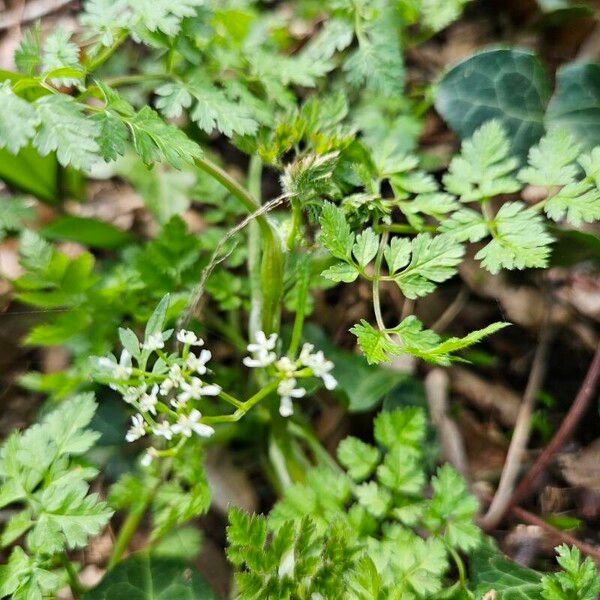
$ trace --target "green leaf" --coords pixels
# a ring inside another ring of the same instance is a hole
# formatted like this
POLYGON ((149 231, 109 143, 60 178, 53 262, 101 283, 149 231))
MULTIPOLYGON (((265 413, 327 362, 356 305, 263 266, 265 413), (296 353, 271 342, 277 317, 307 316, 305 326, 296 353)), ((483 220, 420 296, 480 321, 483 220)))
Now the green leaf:
POLYGON ((194 160, 202 155, 200 148, 196 143, 187 137, 185 133, 176 127, 165 123, 156 112, 145 105, 133 118, 128 119, 132 134, 135 149, 144 162, 149 165, 164 159, 175 168, 180 169, 185 164, 192 164, 194 160))
POLYGON ((383 463, 377 469, 377 478, 379 482, 394 493, 398 493, 406 495, 416 495, 420 493, 425 483, 425 475, 419 462, 405 453, 405 449, 400 445, 395 445, 385 456, 383 463))
POLYGON ((514 154, 524 156, 531 145, 537 142, 544 132, 544 111, 550 95, 550 89, 547 76, 541 63, 533 53, 527 50, 517 48, 484 50, 464 60, 449 70, 442 79, 436 92, 435 107, 461 139, 469 138, 479 126, 491 119, 498 119, 506 129, 514 154))
POLYGON ((136 359, 140 357, 140 344, 139 340, 137 336, 131 329, 123 328, 119 328, 118 332, 119 334, 119 338, 124 349, 126 349, 132 357, 136 358, 136 359))
POLYGON ((435 289, 435 284, 445 281, 455 274, 464 254, 464 248, 454 239, 450 235, 444 234, 433 237, 427 233, 417 235, 412 241, 412 255, 409 265, 402 271, 394 276, 394 280, 407 298, 413 299, 426 295, 435 289))
POLYGON ((57 176, 58 168, 55 153, 42 157, 30 144, 20 150, 15 156, 6 149, 0 149, 0 178, 15 188, 31 194, 48 203, 55 203, 57 199, 57 176))
POLYGON ((366 320, 362 319, 360 323, 353 326, 350 330, 357 338, 358 344, 364 354, 366 359, 369 364, 377 364, 388 360, 388 355, 397 355, 401 353, 401 349, 388 338, 387 334, 369 324, 366 320))
POLYGON ((574 182, 578 171, 573 162, 579 155, 580 148, 565 130, 555 130, 543 136, 538 145, 531 147, 528 154, 528 166, 520 170, 518 176, 520 180, 533 185, 550 187, 555 186, 563 186, 574 182))
POLYGON ((230 138, 234 133, 240 135, 251 135, 257 132, 258 124, 244 105, 230 100, 225 92, 215 86, 205 77, 200 74, 191 78, 188 83, 173 82, 167 83, 159 87, 156 92, 160 97, 156 104, 165 116, 171 118, 180 116, 184 108, 189 108, 195 102, 190 114, 193 121, 203 130, 210 134, 215 128, 230 138))
POLYGON ((437 32, 443 29, 459 18, 463 11, 469 0, 423 0, 421 10, 421 19, 423 24, 430 29, 437 32))
POLYGON ((359 38, 358 48, 346 59, 343 68, 351 84, 358 87, 366 83, 366 88, 374 93, 391 98, 402 95, 404 86, 404 66, 400 43, 400 30, 398 26, 397 12, 391 7, 380 8, 380 14, 372 21, 365 25, 359 38))
POLYGON ((15 63, 19 71, 31 77, 35 74, 37 68, 41 62, 40 26, 38 24, 29 28, 25 31, 14 56, 15 63))
POLYGON ((374 422, 374 435, 377 442, 388 449, 399 448, 408 456, 420 456, 422 452, 422 445, 425 439, 426 427, 425 414, 421 408, 412 407, 405 409, 379 413, 374 422))
POLYGON ((384 251, 384 255, 390 274, 394 274, 408 265, 411 254, 411 240, 408 238, 393 237, 384 251))
POLYGON ((338 263, 321 272, 321 276, 332 281, 349 283, 355 281, 359 275, 357 268, 353 265, 346 263, 338 263))
POLYGON ((550 131, 555 129, 568 132, 573 135, 578 142, 589 149, 600 144, 600 63, 573 62, 562 66, 557 72, 556 89, 550 101, 546 115, 546 125, 550 131))
POLYGON ((60 217, 42 229, 42 234, 47 238, 53 240, 67 240, 76 242, 92 248, 111 249, 116 249, 125 245, 133 239, 127 232, 123 231, 108 223, 92 218, 73 216, 69 216, 60 217))
POLYGON ((475 255, 475 258, 482 261, 482 266, 494 274, 503 269, 546 268, 553 238, 546 230, 544 221, 540 215, 527 207, 522 202, 507 202, 500 209, 493 220, 493 240, 475 255))
POLYGON ((98 154, 99 148, 96 139, 99 132, 99 125, 91 119, 85 117, 79 105, 71 98, 65 95, 49 95, 38 99, 34 105, 40 118, 41 126, 33 141, 34 145, 43 157, 51 151, 56 151, 58 160, 63 166, 71 165, 76 168, 83 170, 89 170, 94 163, 99 160, 98 154))
POLYGON ((547 600, 596 600, 600 594, 600 574, 592 558, 588 556, 582 563, 579 549, 569 547, 564 544, 556 548, 558 556, 557 560, 563 571, 556 573, 542 576, 542 599, 547 600))
POLYGON ((464 207, 453 213, 449 218, 442 221, 439 230, 450 235, 459 242, 466 242, 464 241, 477 242, 487 236, 489 232, 487 224, 482 214, 474 210, 464 207))
POLYGON ((344 210, 329 202, 323 204, 320 220, 321 230, 320 241, 329 251, 334 257, 344 260, 349 260, 354 242, 354 234, 351 232, 350 227, 346 220, 344 210))
POLYGON ((517 160, 509 156, 509 142, 504 127, 495 119, 484 124, 474 132, 473 136, 463 142, 461 146, 461 154, 453 158, 450 164, 448 172, 443 179, 446 189, 452 193, 458 195, 463 202, 482 201, 501 194, 508 194, 519 190, 521 186, 512 175, 518 164, 517 160))
POLYGON ((539 600, 541 596, 540 574, 533 570, 519 565, 507 559, 496 550, 491 548, 485 547, 473 553, 471 560, 471 578, 476 590, 478 597, 483 595, 493 590, 497 593, 499 600, 539 600))
POLYGON ((356 236, 356 240, 353 246, 352 252, 359 265, 364 268, 375 258, 379 245, 379 236, 377 236, 371 228, 367 228, 356 236))
POLYGON ((338 458, 340 462, 347 470, 350 476, 356 481, 361 481, 367 478, 374 470, 379 461, 379 453, 377 449, 370 445, 363 442, 357 438, 350 436, 344 439, 339 445, 337 451, 338 458))
POLYGON ((60 27, 56 27, 49 34, 45 40, 43 48, 41 69, 44 74, 52 80, 55 84, 68 86, 76 84, 83 74, 83 70, 79 62, 79 48, 75 43, 70 41, 71 34, 60 27), (52 76, 53 72, 67 67, 72 73, 79 73, 79 76, 52 76))
POLYGON ((170 295, 166 294, 161 300, 153 312, 146 325, 144 337, 144 340, 147 341, 149 337, 163 331, 166 319, 167 311, 169 307, 170 299, 170 295))
POLYGON ((455 470, 447 464, 438 469, 437 474, 432 478, 433 495, 427 506, 422 521, 429 531, 442 537, 445 542, 456 549, 466 552, 470 551, 478 546, 482 538, 481 532, 474 522, 479 506, 477 499, 469 494, 465 482, 455 470))
POLYGON ((360 505, 364 507, 370 514, 376 518, 381 518, 386 515, 391 503, 392 499, 390 492, 376 483, 372 481, 357 486, 355 490, 355 494, 360 505))
POLYGON ((123 156, 126 151, 126 146, 128 138, 128 131, 126 126, 120 118, 110 111, 107 110, 98 114, 93 117, 99 127, 97 141, 99 148, 99 153, 106 162, 116 160, 118 156, 123 156))
POLYGON ((83 600, 167 600, 176 598, 182 600, 216 600, 216 596, 202 576, 185 561, 154 557, 145 552, 134 555, 120 563, 108 573, 97 587, 84 594, 83 600))
POLYGON ((4 81, 0 86, 0 149, 6 147, 11 154, 16 154, 22 148, 27 145, 35 133, 40 120, 39 116, 32 105, 14 94, 9 81, 4 81))
POLYGON ((565 218, 568 222, 577 227, 584 222, 592 223, 600 218, 600 188, 592 186, 585 181, 567 185, 548 200, 544 208, 547 215, 553 220, 558 222, 565 218))

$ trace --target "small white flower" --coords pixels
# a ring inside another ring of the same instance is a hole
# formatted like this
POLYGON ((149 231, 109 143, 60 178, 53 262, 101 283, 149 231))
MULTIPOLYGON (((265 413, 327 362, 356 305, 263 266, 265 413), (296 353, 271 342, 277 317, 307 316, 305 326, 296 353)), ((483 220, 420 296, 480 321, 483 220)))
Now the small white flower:
POLYGON ((175 433, 179 433, 190 438, 193 432, 202 437, 210 437, 214 432, 213 428, 205 424, 199 423, 199 421, 202 415, 197 409, 193 409, 189 415, 180 415, 178 422, 172 426, 172 431, 175 433))
POLYGON ((178 394, 177 398, 180 404, 185 404, 191 399, 199 399, 203 396, 217 396, 221 391, 220 386, 212 384, 210 385, 204 385, 201 379, 197 377, 192 377, 189 383, 183 382, 181 385, 181 393, 178 394))
POLYGON ((164 348, 164 343, 163 336, 161 332, 156 332, 158 333, 151 334, 142 346, 144 349, 152 351, 155 350, 164 348))
POLYGON ((176 388, 184 382, 184 378, 181 369, 180 365, 175 364, 170 367, 169 371, 168 376, 172 381, 176 388))
POLYGON ((326 389, 331 390, 335 389, 337 386, 337 381, 331 373, 335 366, 333 362, 326 359, 322 351, 311 354, 313 347, 309 344, 305 344, 302 349, 300 356, 301 362, 306 366, 312 369, 314 375, 322 379, 326 389))
MULTIPOLYGON (((110 372, 110 378, 121 381, 128 380, 132 373, 132 365, 131 356, 127 350, 123 349, 120 356, 118 364, 113 357, 102 357, 97 360, 97 365, 102 369, 110 372)), ((110 384, 110 388, 116 390, 118 386, 114 384, 110 384)))
POLYGON ((209 350, 203 349, 198 356, 191 354, 187 357, 186 366, 201 375, 203 375, 207 372, 206 363, 211 359, 212 355, 209 350))
POLYGON ((168 395, 171 390, 179 387, 185 380, 183 376, 181 368, 179 364, 175 364, 170 367, 168 374, 168 377, 161 383, 160 390, 160 394, 164 396, 168 395))
POLYGON ((154 459, 158 456, 157 450, 155 448, 151 447, 146 450, 146 451, 141 460, 141 465, 144 467, 149 467, 154 459))
POLYGON ((135 414, 137 415, 132 416, 132 425, 128 431, 126 435, 126 442, 132 442, 144 436, 146 432, 145 427, 144 418, 139 414, 135 414))
POLYGON ((300 362, 306 366, 308 361, 310 361, 312 353, 314 349, 314 345, 309 343, 304 343, 301 350, 299 358, 300 362))
POLYGON ((296 369, 296 363, 287 357, 281 357, 275 364, 276 368, 287 378, 292 377, 296 369))
POLYGON ((279 384, 277 390, 278 394, 283 397, 301 398, 306 394, 306 390, 303 388, 296 388, 297 380, 294 378, 288 378, 282 380, 279 384))
POLYGON ((292 377, 284 379, 279 383, 277 390, 278 394, 281 396, 280 407, 279 411, 282 416, 287 417, 293 415, 293 409, 292 398, 301 398, 306 394, 306 390, 303 388, 296 388, 296 379, 292 377))
POLYGON ((185 345, 194 346, 203 346, 205 341, 201 338, 198 338, 194 332, 187 330, 181 329, 177 334, 177 340, 181 343, 185 345))
POLYGON ((171 440, 173 436, 171 425, 166 421, 158 422, 157 425, 153 427, 152 431, 155 436, 163 437, 168 440, 171 440))
POLYGON ((273 363, 277 357, 273 351, 277 342, 278 336, 275 332, 268 337, 260 330, 256 335, 255 342, 248 344, 247 349, 253 356, 251 357, 245 357, 243 360, 243 364, 251 368, 256 368, 265 367, 273 363))
POLYGON ((282 397, 280 400, 279 412, 282 417, 289 417, 293 414, 294 410, 292 401, 290 397, 282 397))
POLYGON ((139 407, 142 412, 149 412, 154 415, 156 415, 157 396, 159 389, 158 385, 155 384, 152 389, 150 393, 144 393, 141 398, 139 403, 139 407))
POLYGON ((128 387, 126 391, 123 395, 123 399, 127 404, 132 404, 138 400, 142 394, 144 394, 146 390, 146 386, 142 384, 142 385, 136 387, 132 386, 128 387))
POLYGON ((160 385, 160 393, 163 397, 169 394, 171 390, 175 387, 175 385, 172 379, 168 378, 167 377, 160 385))
POLYGON ((275 332, 267 338, 266 334, 262 331, 257 331, 255 339, 255 343, 252 343, 247 346, 248 351, 252 353, 259 352, 264 350, 268 351, 274 349, 277 342, 278 336, 275 332))

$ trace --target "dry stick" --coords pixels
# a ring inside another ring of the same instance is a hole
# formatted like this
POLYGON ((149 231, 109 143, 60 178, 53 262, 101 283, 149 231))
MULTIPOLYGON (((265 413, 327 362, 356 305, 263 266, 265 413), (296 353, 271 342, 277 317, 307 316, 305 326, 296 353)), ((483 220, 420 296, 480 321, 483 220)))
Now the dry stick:
POLYGON ((203 270, 199 283, 192 296, 192 300, 187 309, 182 315, 178 322, 178 327, 183 327, 195 313, 199 305, 205 290, 206 281, 216 266, 225 260, 231 253, 233 249, 219 257, 224 245, 252 221, 257 218, 267 213, 281 204, 287 199, 287 195, 284 194, 268 202, 247 216, 239 223, 234 227, 220 240, 212 254, 209 262, 203 270))
POLYGON ((426 395, 432 421, 437 430, 443 457, 464 477, 468 477, 468 462, 461 434, 455 422, 448 415, 448 396, 449 378, 446 371, 436 368, 431 371, 426 377, 424 383, 426 395))
MULTIPOLYGON (((520 507, 512 506, 507 509, 515 518, 529 524, 537 526, 551 535, 561 542, 577 547, 584 553, 592 557, 596 562, 600 563, 600 548, 582 541, 568 533, 555 528, 540 517, 520 507)), ((491 498, 480 490, 477 494, 482 501, 489 502, 491 498)))
POLYGON ((71 3, 74 0, 32 0, 23 7, 17 6, 16 8, 7 11, 0 15, 0 30, 7 29, 25 22, 34 20, 53 12, 71 3))
POLYGON ((539 527, 554 536, 562 542, 579 548, 582 552, 592 557, 596 562, 600 563, 600 548, 582 541, 567 533, 557 529, 538 516, 526 510, 516 506, 508 508, 515 517, 525 522, 539 527))
POLYGON ((600 374, 600 346, 598 346, 578 393, 565 418, 549 443, 523 478, 517 487, 511 499, 511 506, 515 506, 524 499, 535 485, 540 475, 544 472, 552 458, 570 438, 575 428, 587 410, 600 374))
POLYGON ((469 292, 466 287, 462 287, 458 294, 452 302, 438 318, 430 328, 438 333, 444 331, 463 309, 466 305, 469 297, 469 292))
POLYGON ((487 530, 491 530, 500 522, 509 506, 521 465, 521 460, 528 442, 531 425, 531 420, 535 399, 543 381, 546 370, 546 358, 552 331, 547 325, 550 319, 546 318, 536 350, 532 367, 515 427, 497 491, 486 514, 480 519, 480 525, 487 530))

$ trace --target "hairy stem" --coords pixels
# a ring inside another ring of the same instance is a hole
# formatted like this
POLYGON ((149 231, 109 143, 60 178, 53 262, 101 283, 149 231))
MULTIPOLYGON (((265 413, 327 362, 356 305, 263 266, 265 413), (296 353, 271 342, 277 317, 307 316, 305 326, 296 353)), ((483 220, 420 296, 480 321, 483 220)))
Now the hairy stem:
POLYGON ((103 48, 92 58, 84 65, 89 73, 95 70, 107 61, 122 44, 127 39, 128 35, 128 31, 120 31, 115 37, 113 43, 109 46, 103 48))
POLYGON ((82 594, 86 591, 84 587, 79 580, 78 576, 72 563, 65 552, 63 552, 60 557, 61 563, 66 571, 69 582, 69 586, 71 590, 74 599, 76 600, 80 598, 82 594))
POLYGON ((109 571, 117 564, 123 555, 137 529, 142 518, 148 507, 157 488, 161 481, 159 478, 156 483, 150 488, 144 496, 142 496, 130 510, 118 533, 107 567, 109 571))
POLYGON ((295 317, 292 332, 289 348, 287 354, 290 358, 294 357, 298 349, 302 333, 306 308, 310 278, 310 267, 308 261, 303 261, 299 268, 297 286, 296 309, 295 317))
MULTIPOLYGON (((247 261, 250 289, 250 302, 248 331, 250 340, 254 340, 258 331, 261 329, 262 307, 262 294, 260 272, 260 260, 261 248, 260 227, 254 220, 249 224, 248 237, 248 256, 247 261)), ((257 199, 260 205, 262 195, 261 190, 262 162, 258 155, 253 155, 250 160, 248 175, 248 188, 250 193, 257 199)))

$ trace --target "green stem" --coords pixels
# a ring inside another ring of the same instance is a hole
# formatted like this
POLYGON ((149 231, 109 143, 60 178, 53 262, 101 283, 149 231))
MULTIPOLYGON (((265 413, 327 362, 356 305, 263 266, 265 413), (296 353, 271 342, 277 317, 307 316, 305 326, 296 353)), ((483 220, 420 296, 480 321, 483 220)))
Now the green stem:
POLYGON ((137 84, 155 80, 170 80, 174 77, 167 73, 149 73, 145 74, 135 74, 111 77, 107 77, 102 81, 108 86, 114 88, 137 84))
POLYGON ((292 222, 290 230, 286 241, 287 247, 289 251, 293 251, 300 226, 302 222, 302 207, 300 202, 296 199, 292 198, 291 202, 292 208, 292 222))
POLYGON ((412 234, 416 234, 424 232, 428 232, 433 233, 437 232, 437 227, 433 226, 424 226, 420 228, 416 228, 408 224, 382 224, 374 227, 374 228, 377 233, 386 232, 401 233, 412 234))
POLYGON ((73 595, 74 599, 78 600, 86 590, 82 585, 79 580, 78 576, 73 565, 64 551, 60 557, 61 562, 67 574, 69 581, 69 586, 73 595))
POLYGON ((89 73, 90 73, 106 62, 128 37, 128 32, 124 30, 116 35, 115 39, 111 45, 103 48, 97 55, 84 65, 89 73))
POLYGON ((328 466, 333 470, 339 473, 343 473, 342 469, 322 445, 318 439, 313 433, 310 427, 294 422, 289 422, 289 428, 290 432, 306 442, 309 447, 317 459, 328 466))
MULTIPOLYGON (((205 156, 195 159, 195 165, 220 183, 244 205, 248 212, 252 213, 260 209, 260 204, 252 195, 252 194, 241 185, 230 175, 218 165, 205 156)), ((259 215, 256 220, 263 225, 269 227, 264 215, 259 215)))
POLYGON ((306 308, 310 278, 310 262, 307 260, 303 260, 299 267, 297 286, 296 303, 296 311, 289 348, 287 354, 292 359, 297 352, 302 334, 306 308))
POLYGON ((211 424, 233 422, 239 421, 247 412, 263 399, 273 392, 277 387, 280 381, 274 381, 255 394, 245 402, 243 402, 235 412, 229 415, 208 416, 202 419, 202 422, 206 424, 211 424))
POLYGON ((389 232, 382 233, 382 235, 374 266, 374 274, 372 284, 372 291, 374 311, 376 320, 378 327, 381 331, 387 331, 382 316, 380 300, 379 286, 381 275, 381 266, 384 253, 389 236, 389 232))
POLYGON ((109 571, 117 564, 126 550, 132 538, 135 533, 144 514, 149 505, 160 480, 158 480, 156 484, 132 507, 119 531, 112 553, 107 566, 109 571))
MULTIPOLYGON (((279 236, 264 214, 256 216, 256 221, 260 228, 263 252, 260 272, 262 293, 262 328, 267 333, 275 332, 279 330, 280 304, 283 292, 284 255, 279 236)), ((206 157, 202 157, 195 160, 197 166, 219 182, 238 198, 250 213, 254 213, 261 208, 261 204, 242 186, 226 172, 206 157)))
MULTIPOLYGON (((262 295, 260 269, 261 242, 259 225, 254 221, 249 224, 248 241, 248 253, 247 262, 249 278, 250 292, 250 303, 248 331, 250 340, 255 340, 257 332, 261 329, 262 301, 262 295)), ((251 194, 261 202, 262 195, 261 191, 262 161, 258 155, 253 155, 250 160, 248 176, 248 188, 251 194)))

